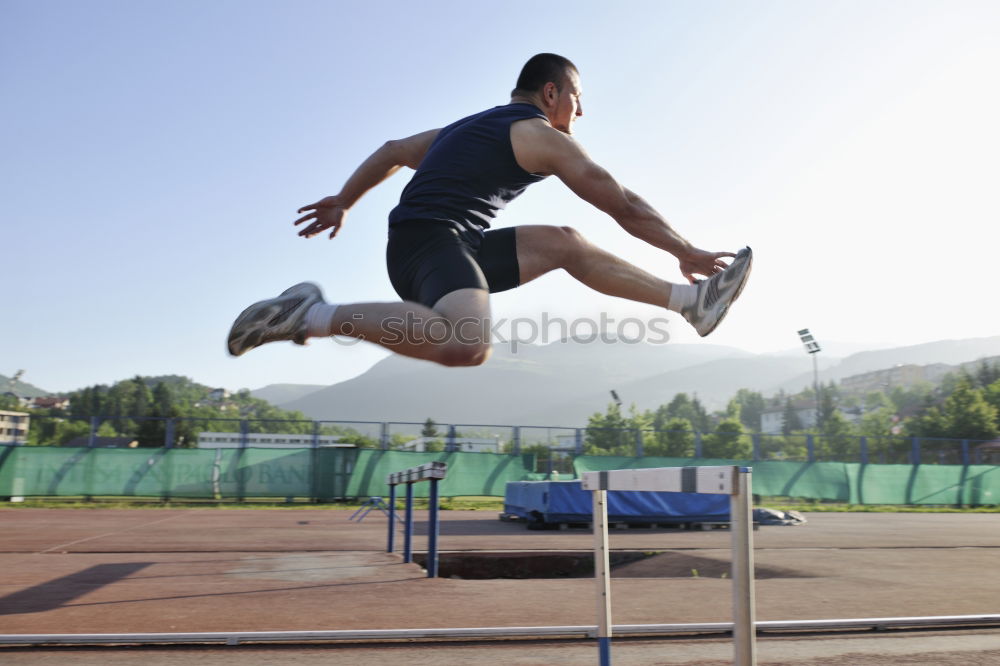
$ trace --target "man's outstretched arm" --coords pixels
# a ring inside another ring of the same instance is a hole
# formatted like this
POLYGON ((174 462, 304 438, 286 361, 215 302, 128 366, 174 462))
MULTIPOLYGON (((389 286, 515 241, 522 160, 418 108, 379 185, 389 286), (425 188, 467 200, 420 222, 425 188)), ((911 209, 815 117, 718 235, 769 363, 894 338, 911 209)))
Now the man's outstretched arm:
POLYGON ((634 236, 677 257, 683 275, 693 282, 695 275, 711 276, 727 266, 720 258, 736 256, 731 252, 709 252, 695 247, 671 227, 665 218, 641 197, 620 185, 606 170, 591 159, 577 142, 565 134, 553 129, 542 121, 523 121, 512 128, 512 140, 519 165, 532 172, 556 175, 576 194, 613 218, 621 227, 634 236))
POLYGON ((310 224, 298 232, 301 237, 310 238, 332 228, 329 238, 335 237, 343 223, 346 213, 365 193, 391 176, 404 166, 416 169, 440 130, 434 129, 404 139, 388 141, 364 161, 348 179, 338 194, 326 197, 318 202, 300 208, 298 212, 312 211, 295 221, 295 225, 312 220, 310 224))

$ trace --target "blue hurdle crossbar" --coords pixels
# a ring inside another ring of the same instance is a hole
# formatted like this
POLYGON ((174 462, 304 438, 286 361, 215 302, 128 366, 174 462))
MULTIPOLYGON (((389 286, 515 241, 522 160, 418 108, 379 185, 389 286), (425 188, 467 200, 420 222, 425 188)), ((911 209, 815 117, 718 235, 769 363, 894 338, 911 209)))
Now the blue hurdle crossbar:
POLYGON ((730 496, 730 521, 732 541, 733 616, 734 662, 737 666, 756 666, 756 635, 753 561, 751 469, 737 466, 705 466, 637 469, 584 472, 581 476, 583 489, 592 491, 598 619, 599 663, 603 666, 610 666, 611 615, 609 554, 607 516, 607 490, 675 492, 725 494, 730 496))
POLYGON ((394 549, 394 525, 396 486, 400 484, 406 484, 406 495, 404 529, 404 548, 403 557, 404 563, 412 563, 413 503, 413 484, 425 480, 430 482, 427 569, 428 578, 438 577, 438 550, 437 546, 439 529, 438 510, 438 482, 446 477, 447 463, 439 461, 433 461, 428 463, 388 475, 386 481, 390 488, 389 499, 389 520, 387 552, 392 553, 394 549))

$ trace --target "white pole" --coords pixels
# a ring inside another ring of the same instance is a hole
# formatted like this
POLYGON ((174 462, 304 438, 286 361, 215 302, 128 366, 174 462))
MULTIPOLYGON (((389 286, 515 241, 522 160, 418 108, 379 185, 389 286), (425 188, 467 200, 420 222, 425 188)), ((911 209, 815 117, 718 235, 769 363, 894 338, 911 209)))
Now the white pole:
POLYGON ((599 644, 599 662, 601 666, 610 666, 610 641, 612 629, 610 588, 610 565, 608 541, 607 508, 607 490, 593 490, 592 494, 593 500, 593 519, 595 574, 597 589, 597 636, 599 644))
POLYGON ((738 474, 738 493, 731 495, 732 566, 733 596, 733 632, 736 666, 756 666, 756 635, 753 546, 752 539, 752 494, 751 471, 742 469, 738 474))

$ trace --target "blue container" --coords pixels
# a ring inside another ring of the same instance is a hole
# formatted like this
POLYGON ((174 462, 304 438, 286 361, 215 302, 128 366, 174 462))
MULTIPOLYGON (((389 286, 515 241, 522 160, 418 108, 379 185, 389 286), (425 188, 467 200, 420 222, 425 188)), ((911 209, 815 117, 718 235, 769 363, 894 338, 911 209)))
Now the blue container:
MULTIPOLYGON (((678 524, 693 522, 728 522, 730 518, 730 496, 712 494, 624 491, 607 491, 608 522, 678 524)), ((583 490, 579 480, 565 481, 507 482, 505 490, 505 513, 537 524, 583 522, 592 522, 592 497, 590 491, 583 490)))

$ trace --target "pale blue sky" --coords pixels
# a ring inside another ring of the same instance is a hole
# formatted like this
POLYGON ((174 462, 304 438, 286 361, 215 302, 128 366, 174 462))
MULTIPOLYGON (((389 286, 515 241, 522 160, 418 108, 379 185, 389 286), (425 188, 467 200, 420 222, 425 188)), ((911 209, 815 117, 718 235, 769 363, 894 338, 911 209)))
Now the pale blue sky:
MULTIPOLYGON (((358 373, 382 356, 376 348, 314 341, 308 349, 276 344, 233 360, 224 354, 224 334, 244 306, 304 279, 316 280, 335 301, 395 299, 384 269, 385 219, 407 177, 401 173, 362 200, 335 241, 299 239, 291 225, 298 207, 336 191, 355 166, 386 139, 410 135, 505 101, 523 61, 538 51, 555 51, 573 59, 582 71, 585 117, 577 123, 577 137, 597 161, 660 209, 687 238, 711 250, 753 245, 757 259, 751 283, 723 327, 707 341, 762 352, 795 347, 797 328, 810 325, 820 340, 892 345, 1000 334, 995 298, 1000 138, 1000 3, 955 1, 511 3, 427 2, 0 0, 0 210, 5 284, 0 331, 0 374, 26 369, 25 380, 54 392, 145 374, 178 373, 210 385, 254 388, 275 382, 333 383, 358 373)), ((674 259, 643 245, 549 178, 514 203, 499 222, 571 224, 598 243, 664 277, 679 279, 674 259)), ((553 275, 493 300, 496 317, 656 317, 656 310, 593 294, 564 276, 553 275)), ((674 317, 669 329, 676 342, 698 340, 674 317)))

